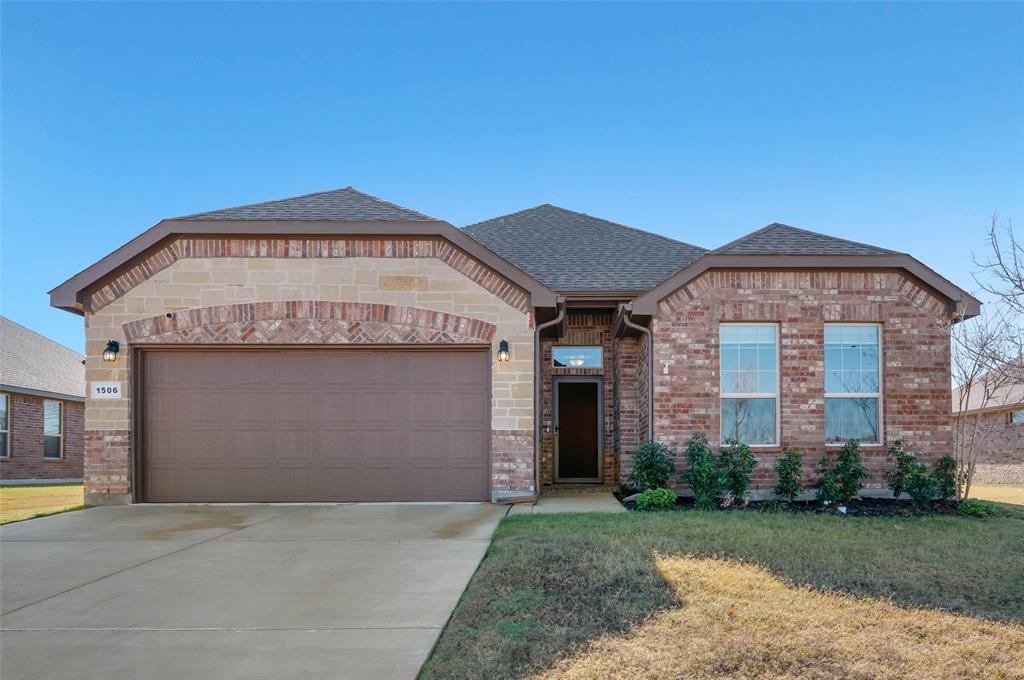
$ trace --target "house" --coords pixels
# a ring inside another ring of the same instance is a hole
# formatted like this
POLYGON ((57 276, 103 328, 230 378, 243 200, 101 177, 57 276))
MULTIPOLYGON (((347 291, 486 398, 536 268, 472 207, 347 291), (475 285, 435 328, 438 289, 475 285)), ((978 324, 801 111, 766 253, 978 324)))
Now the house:
POLYGON ((964 385, 953 390, 952 403, 955 437, 966 444, 961 447, 966 451, 975 446, 976 464, 973 482, 988 484, 1024 484, 1024 384, 1020 380, 1021 370, 994 370, 973 381, 971 385, 964 385))
POLYGON ((532 497, 548 484, 617 484, 629 475, 632 452, 643 439, 663 440, 678 456, 694 431, 744 439, 759 453, 756 485, 771 484, 773 457, 787 447, 800 448, 813 461, 846 439, 861 439, 874 484, 882 484, 888 441, 901 437, 930 459, 952 452, 949 342, 953 320, 978 314, 979 302, 910 256, 775 223, 713 251, 546 204, 460 229, 440 220, 348 188, 164 220, 51 291, 51 305, 84 316, 89 388, 109 391, 86 402, 86 502, 193 501, 500 500, 532 497))
POLYGON ((83 474, 83 430, 85 406, 85 379, 84 356, 6 318, 0 316, 0 481, 8 482, 16 480, 81 481, 83 474))

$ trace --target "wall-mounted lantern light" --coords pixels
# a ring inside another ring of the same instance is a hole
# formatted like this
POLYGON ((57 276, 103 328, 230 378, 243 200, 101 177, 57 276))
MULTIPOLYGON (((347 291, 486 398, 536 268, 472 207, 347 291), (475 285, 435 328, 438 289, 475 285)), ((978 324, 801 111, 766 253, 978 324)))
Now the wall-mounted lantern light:
POLYGON ((499 349, 497 355, 497 360, 500 362, 508 362, 510 359, 510 355, 509 344, 507 340, 501 340, 499 344, 499 349))
POLYGON ((103 361, 108 362, 116 362, 120 347, 119 342, 114 340, 109 340, 105 349, 102 354, 103 361))

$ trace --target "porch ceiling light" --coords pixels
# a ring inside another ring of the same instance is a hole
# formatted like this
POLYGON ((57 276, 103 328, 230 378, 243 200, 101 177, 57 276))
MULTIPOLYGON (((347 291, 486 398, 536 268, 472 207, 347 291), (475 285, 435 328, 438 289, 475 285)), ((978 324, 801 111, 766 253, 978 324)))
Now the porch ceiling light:
POLYGON ((510 355, 509 344, 507 340, 501 340, 499 344, 499 349, 497 355, 497 360, 500 362, 508 362, 510 359, 510 355))
POLYGON ((102 358, 104 362, 116 362, 120 347, 119 342, 115 340, 109 340, 102 354, 102 358))
POLYGON ((579 367, 583 365, 586 360, 584 356, 578 355, 571 355, 568 359, 569 364, 574 367, 579 367))

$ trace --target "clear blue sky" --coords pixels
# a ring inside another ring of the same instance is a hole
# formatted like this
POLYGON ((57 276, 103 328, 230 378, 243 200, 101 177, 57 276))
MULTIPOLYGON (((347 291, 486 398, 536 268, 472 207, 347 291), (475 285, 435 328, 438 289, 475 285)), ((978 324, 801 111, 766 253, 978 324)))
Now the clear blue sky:
POLYGON ((775 220, 911 253, 964 287, 971 287, 969 252, 981 249, 984 229, 994 209, 1020 224, 1024 215, 1024 4, 476 4, 4 3, 2 7, 2 313, 77 350, 84 344, 81 318, 48 307, 48 290, 165 217, 349 185, 461 225, 547 201, 712 248, 775 220))

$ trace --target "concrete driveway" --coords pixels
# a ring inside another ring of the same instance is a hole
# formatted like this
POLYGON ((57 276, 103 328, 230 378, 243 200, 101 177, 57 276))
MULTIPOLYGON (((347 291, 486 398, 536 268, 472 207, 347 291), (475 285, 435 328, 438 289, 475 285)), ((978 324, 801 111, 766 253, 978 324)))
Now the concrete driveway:
POLYGON ((0 528, 0 671, 5 680, 107 680, 161 678, 189 679, 414 678, 485 551, 504 508, 486 504, 354 505, 318 506, 243 505, 231 506, 141 506, 97 508, 13 524, 0 528))

